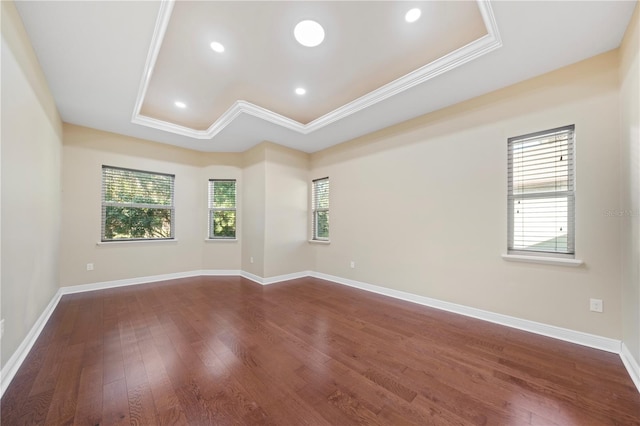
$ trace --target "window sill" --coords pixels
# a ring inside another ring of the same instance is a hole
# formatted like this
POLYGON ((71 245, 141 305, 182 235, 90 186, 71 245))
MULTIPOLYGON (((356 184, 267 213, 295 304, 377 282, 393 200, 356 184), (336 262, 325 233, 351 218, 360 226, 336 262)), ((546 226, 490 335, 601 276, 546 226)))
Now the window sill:
POLYGON ((213 238, 215 239, 210 238, 206 238, 204 241, 207 243, 214 243, 223 242, 234 243, 238 241, 238 239, 236 238, 213 238))
POLYGON ((148 244, 171 243, 175 243, 179 240, 175 239, 158 239, 156 240, 137 240, 129 241, 125 240, 105 241, 99 241, 95 244, 98 246, 123 245, 134 244, 148 244))
POLYGON ((584 260, 565 258, 547 257, 539 256, 517 255, 506 254, 502 254, 502 258, 507 261, 519 262, 554 265, 574 267, 580 266, 584 264, 584 260))
POLYGON ((329 245, 330 243, 330 241, 328 240, 308 240, 309 243, 312 244, 329 245))

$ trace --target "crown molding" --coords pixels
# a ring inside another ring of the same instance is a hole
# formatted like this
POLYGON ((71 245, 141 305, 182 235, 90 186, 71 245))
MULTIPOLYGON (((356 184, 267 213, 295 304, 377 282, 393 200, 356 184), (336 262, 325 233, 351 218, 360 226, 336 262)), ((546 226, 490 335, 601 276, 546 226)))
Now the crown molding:
POLYGON ((206 130, 198 130, 142 115, 140 113, 145 96, 173 9, 175 0, 164 0, 161 4, 135 106, 132 118, 132 123, 196 139, 212 139, 243 113, 277 125, 304 135, 311 133, 418 85, 482 56, 502 46, 502 42, 492 8, 489 0, 476 0, 487 31, 486 35, 417 69, 358 98, 306 124, 297 121, 244 100, 238 100, 227 110, 206 130))
MULTIPOLYGON (((132 121, 135 123, 138 118, 149 118, 140 115, 141 109, 156 62, 172 13, 175 2, 175 0, 165 0, 161 1, 149 51, 147 57, 133 112, 132 121)), ((155 125, 139 123, 151 127, 155 125)), ((167 124, 171 124, 159 120, 155 120, 167 124)))

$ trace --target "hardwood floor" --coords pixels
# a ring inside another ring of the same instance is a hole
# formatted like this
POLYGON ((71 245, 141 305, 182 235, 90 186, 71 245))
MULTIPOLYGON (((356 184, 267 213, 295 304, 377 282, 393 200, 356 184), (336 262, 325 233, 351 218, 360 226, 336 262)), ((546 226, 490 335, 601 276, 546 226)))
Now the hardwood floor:
POLYGON ((64 296, 1 401, 1 425, 44 424, 112 425, 119 424, 152 425, 176 424, 205 425, 327 425, 377 424, 392 425, 640 425, 640 396, 617 355, 607 353, 310 278, 300 279, 264 287, 238 277, 201 277, 64 296))

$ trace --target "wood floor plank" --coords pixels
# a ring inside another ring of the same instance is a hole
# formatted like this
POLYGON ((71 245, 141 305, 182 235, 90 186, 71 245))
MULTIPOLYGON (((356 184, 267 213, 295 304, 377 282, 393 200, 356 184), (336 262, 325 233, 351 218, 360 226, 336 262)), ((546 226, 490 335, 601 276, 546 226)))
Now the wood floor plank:
POLYGON ((81 343, 69 347, 70 351, 70 355, 62 363, 61 370, 49 408, 45 423, 50 424, 67 424, 72 423, 76 412, 76 408, 78 400, 78 391, 81 374, 81 365, 83 344, 81 343))
MULTIPOLYGON (((54 388, 58 380, 59 373, 63 363, 63 357, 65 349, 68 343, 68 339, 60 339, 62 341, 48 345, 45 359, 32 384, 30 392, 31 395, 39 394, 54 388)), ((23 378, 15 378, 18 380, 23 378)))
POLYGON ((102 423, 103 385, 102 365, 99 363, 94 363, 83 368, 80 375, 76 412, 74 418, 74 424, 81 425, 98 425, 102 423))
POLYGON ((131 423, 129 415, 129 404, 125 379, 121 378, 104 384, 103 389, 103 401, 102 418, 105 425, 130 425, 131 423))
POLYGON ((2 421, 6 424, 15 424, 34 425, 45 424, 54 393, 54 389, 50 389, 50 390, 34 395, 28 397, 23 403, 21 408, 22 414, 18 420, 10 415, 5 417, 3 413, 2 421))
POLYGON ((616 354, 608 353, 307 277, 264 287, 240 277, 198 277, 63 296, 1 401, 2 424, 155 425, 438 425, 560 425, 565 426, 640 425, 640 395, 616 354))

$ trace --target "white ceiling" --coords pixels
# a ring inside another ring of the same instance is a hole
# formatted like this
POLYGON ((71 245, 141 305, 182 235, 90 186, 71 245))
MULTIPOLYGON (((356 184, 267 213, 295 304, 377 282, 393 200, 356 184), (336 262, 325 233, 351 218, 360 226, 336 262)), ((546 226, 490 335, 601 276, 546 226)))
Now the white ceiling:
POLYGON ((17 5, 64 122, 204 151, 244 151, 265 139, 309 153, 553 70, 618 47, 637 2, 633 1, 531 1, 470 2, 449 7, 454 2, 252 2, 58 1, 16 1, 17 5), (308 51, 291 43, 290 23, 301 17, 321 21, 327 32, 326 42, 308 51), (401 21, 403 10, 417 5, 433 14, 424 14, 414 25, 401 21), (228 49, 219 58, 210 50, 199 48, 224 35, 228 49), (296 78, 307 86, 308 94, 302 99, 292 96, 296 78), (416 34, 403 40, 393 37, 393 28, 401 32, 411 25, 416 34), (183 111, 165 107, 179 96, 189 104, 183 111), (385 21, 389 39, 377 37, 373 30, 385 21), (323 61, 311 68, 305 52, 314 52, 323 61), (241 25, 241 13, 253 13, 248 25, 241 25), (239 60, 235 47, 251 57, 239 60), (276 49, 277 36, 287 48, 276 49), (204 62, 210 74, 195 66, 204 62), (477 31, 478 15, 485 30, 477 31), (358 49, 358 40, 369 44, 358 49), (358 25, 345 25, 356 18, 358 25), (219 63, 235 56, 231 63, 219 63), (208 15, 219 18, 202 19, 208 15))

